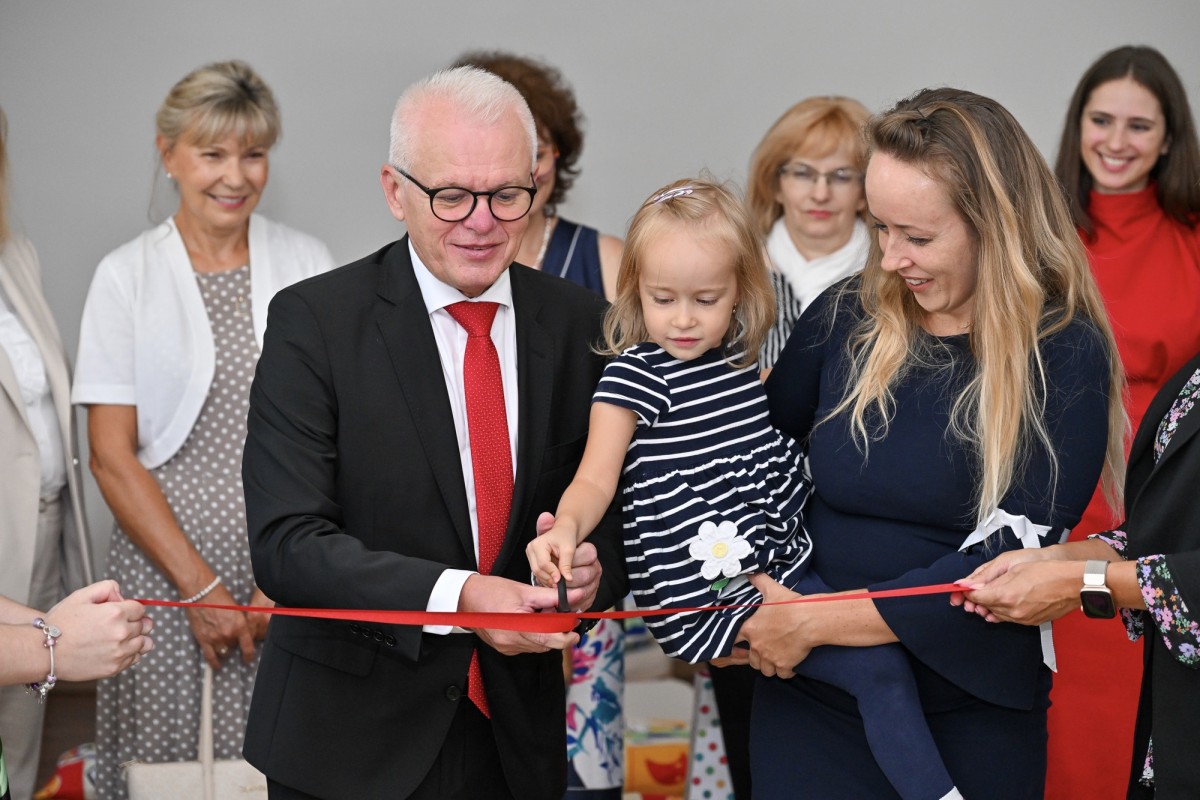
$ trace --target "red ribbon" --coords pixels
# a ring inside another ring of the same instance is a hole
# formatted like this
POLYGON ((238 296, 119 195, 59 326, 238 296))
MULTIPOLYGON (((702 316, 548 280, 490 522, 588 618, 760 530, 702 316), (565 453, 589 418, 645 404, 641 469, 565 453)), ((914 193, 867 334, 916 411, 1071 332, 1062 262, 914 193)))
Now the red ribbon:
POLYGON ((558 633, 572 631, 581 619, 623 619, 763 606, 942 594, 963 591, 963 587, 952 583, 877 591, 866 591, 801 597, 790 600, 741 605, 715 606, 691 608, 595 612, 440 612, 418 611, 297 608, 229 605, 156 600, 139 600, 144 606, 199 608, 313 618, 405 625, 432 625, 542 633, 558 633))

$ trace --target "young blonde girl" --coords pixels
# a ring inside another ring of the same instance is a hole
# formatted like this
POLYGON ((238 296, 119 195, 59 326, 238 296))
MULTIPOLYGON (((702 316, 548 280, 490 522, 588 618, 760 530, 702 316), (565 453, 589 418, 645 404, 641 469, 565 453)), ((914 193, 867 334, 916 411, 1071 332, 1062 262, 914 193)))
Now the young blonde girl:
MULTIPOLYGON (((807 567, 812 545, 803 526, 802 508, 811 488, 803 466, 804 452, 796 442, 771 427, 755 356, 774 319, 774 302, 762 248, 742 206, 728 190, 701 180, 684 180, 660 189, 641 207, 631 223, 617 284, 617 297, 605 320, 606 350, 613 357, 594 395, 587 448, 574 480, 561 499, 553 528, 527 545, 527 555, 538 580, 552 586, 562 574, 569 579, 572 553, 599 521, 622 483, 626 559, 635 602, 643 609, 729 608, 648 617, 647 626, 667 654, 693 663, 730 655, 743 622, 763 598, 747 577, 761 571, 803 595, 831 591, 807 567)), ((960 797, 944 767, 922 715, 912 675, 901 648, 889 645, 869 648, 817 648, 795 671, 840 687, 857 698, 876 760, 902 797, 924 800, 960 797)))

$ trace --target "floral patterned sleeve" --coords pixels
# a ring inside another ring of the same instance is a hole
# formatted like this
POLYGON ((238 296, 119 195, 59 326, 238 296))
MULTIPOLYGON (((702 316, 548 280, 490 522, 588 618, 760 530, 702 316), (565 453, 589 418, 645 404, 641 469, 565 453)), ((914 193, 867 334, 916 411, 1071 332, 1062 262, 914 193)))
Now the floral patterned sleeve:
MULTIPOLYGON (((1172 577, 1164 555, 1152 555, 1137 559, 1135 574, 1148 610, 1144 613, 1131 609, 1121 609, 1121 616, 1130 639, 1135 640, 1145 634, 1145 622, 1151 621, 1162 636, 1165 645, 1181 663, 1200 669, 1200 622, 1189 609, 1182 597, 1172 577)), ((1127 535, 1120 530, 1095 534, 1090 537, 1102 540, 1125 559, 1127 535)))

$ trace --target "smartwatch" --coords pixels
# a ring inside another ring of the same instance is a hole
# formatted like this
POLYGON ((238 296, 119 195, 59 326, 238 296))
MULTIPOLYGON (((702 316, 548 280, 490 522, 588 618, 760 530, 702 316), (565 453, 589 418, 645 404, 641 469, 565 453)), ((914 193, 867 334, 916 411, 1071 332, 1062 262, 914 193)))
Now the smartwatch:
POLYGON ((1086 617, 1101 619, 1109 619, 1115 617, 1117 609, 1110 590, 1106 584, 1106 571, 1109 562, 1104 560, 1088 560, 1085 565, 1082 588, 1080 594, 1081 608, 1086 617))

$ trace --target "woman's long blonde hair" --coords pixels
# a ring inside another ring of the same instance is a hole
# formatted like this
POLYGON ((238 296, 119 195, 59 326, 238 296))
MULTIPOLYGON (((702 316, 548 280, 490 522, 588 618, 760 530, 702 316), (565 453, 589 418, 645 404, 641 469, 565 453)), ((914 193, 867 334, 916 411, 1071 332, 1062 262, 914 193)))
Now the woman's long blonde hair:
MULTIPOLYGON (((945 88, 923 90, 870 120, 865 133, 870 154, 883 153, 922 170, 941 185, 977 240, 978 268, 970 342, 977 364, 973 377, 954 402, 951 419, 952 433, 978 453, 980 470, 975 522, 983 522, 999 505, 1037 442, 1046 450, 1055 476, 1058 464, 1043 415, 1048 381, 1038 342, 1067 327, 1077 315, 1090 321, 1106 344, 1109 357, 1108 438, 1102 485, 1112 508, 1120 507, 1124 468, 1123 444, 1129 426, 1123 404, 1124 378, 1111 328, 1062 192, 1041 155, 1012 115, 995 101, 966 91, 945 88)), ((852 373, 846 395, 828 418, 849 410, 853 435, 865 452, 872 437, 884 435, 895 402, 892 390, 908 368, 920 362, 929 345, 921 324, 923 311, 901 281, 881 268, 882 252, 877 240, 872 242, 860 289, 864 318, 851 337, 852 373)))

